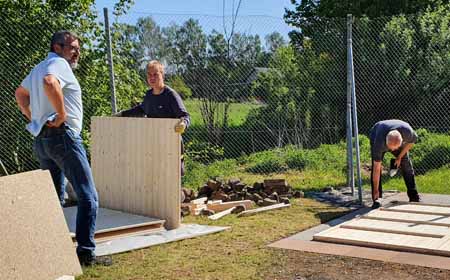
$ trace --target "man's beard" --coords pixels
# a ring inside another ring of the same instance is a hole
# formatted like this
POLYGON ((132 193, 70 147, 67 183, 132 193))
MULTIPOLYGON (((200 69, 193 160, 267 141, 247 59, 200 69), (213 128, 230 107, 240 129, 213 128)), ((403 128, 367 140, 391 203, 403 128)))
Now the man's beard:
POLYGON ((78 62, 69 62, 69 64, 72 70, 76 70, 74 69, 78 68, 78 62))

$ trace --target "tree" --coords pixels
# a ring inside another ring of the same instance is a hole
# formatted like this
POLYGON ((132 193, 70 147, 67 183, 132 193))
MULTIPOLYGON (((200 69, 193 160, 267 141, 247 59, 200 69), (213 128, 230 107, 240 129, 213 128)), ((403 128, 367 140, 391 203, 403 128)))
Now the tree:
MULTIPOLYGON (((109 95, 109 90, 106 83, 101 82, 107 72, 105 65, 103 44, 102 29, 97 20, 97 15, 94 8, 94 0, 75 0, 71 1, 51 0, 44 1, 38 0, 20 0, 16 1, 0 1, 0 59, 0 85, 0 99, 3 104, 0 109, 0 116, 2 123, 0 130, 0 156, 7 169, 11 173, 24 171, 36 168, 37 164, 33 158, 31 134, 25 131, 26 120, 22 117, 15 103, 14 96, 14 91, 30 70, 48 54, 51 35, 56 31, 63 29, 74 31, 81 37, 82 45, 82 58, 80 62, 80 69, 75 72, 83 89, 83 101, 85 101, 84 130, 88 129, 90 116, 98 110, 90 106, 98 96, 109 95), (98 73, 98 80, 92 80, 92 72, 98 73)), ((116 13, 123 12, 132 0, 120 0, 116 5, 116 13)))
POLYGON ((266 43, 266 51, 268 51, 270 53, 274 53, 278 48, 286 45, 285 39, 283 37, 279 32, 273 32, 273 33, 266 35, 265 39, 266 43))

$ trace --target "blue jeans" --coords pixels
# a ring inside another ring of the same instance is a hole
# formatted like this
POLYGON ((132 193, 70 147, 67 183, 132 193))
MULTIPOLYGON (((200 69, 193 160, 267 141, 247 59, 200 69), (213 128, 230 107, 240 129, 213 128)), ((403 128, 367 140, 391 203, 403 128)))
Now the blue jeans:
POLYGON ((76 135, 73 131, 67 128, 52 128, 44 127, 41 133, 35 138, 34 145, 35 152, 39 160, 41 169, 49 169, 53 175, 58 175, 57 169, 60 171, 60 177, 65 176, 72 185, 77 195, 78 201, 78 208, 76 220, 76 239, 78 244, 77 251, 77 255, 88 255, 95 256, 95 242, 94 237, 98 207, 98 195, 96 191, 92 174, 83 144, 80 135, 76 135))
POLYGON ((65 200, 64 195, 65 197, 65 190, 66 186, 64 173, 62 171, 54 162, 49 165, 52 165, 48 168, 50 172, 54 185, 56 191, 60 202, 61 206, 64 206, 65 200))

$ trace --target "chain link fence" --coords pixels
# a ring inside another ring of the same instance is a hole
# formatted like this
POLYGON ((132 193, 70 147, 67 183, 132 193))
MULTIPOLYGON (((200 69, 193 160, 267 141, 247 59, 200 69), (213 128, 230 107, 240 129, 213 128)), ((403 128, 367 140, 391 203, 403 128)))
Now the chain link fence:
MULTIPOLYGON (((196 188, 210 177, 238 177, 249 183, 269 177, 285 177, 294 186, 310 187, 337 186, 345 185, 346 177, 345 141, 346 129, 346 56, 347 48, 346 19, 323 19, 300 31, 288 27, 282 19, 261 16, 228 18, 199 15, 155 15, 140 13, 131 14, 115 20, 111 27, 118 110, 124 110, 141 102, 147 88, 145 81, 145 66, 148 61, 158 59, 166 65, 166 83, 180 93, 191 116, 191 125, 184 136, 186 149, 187 169, 184 185, 196 188)), ((447 133, 450 126, 449 105, 450 49, 450 34, 444 20, 425 14, 376 19, 358 18, 353 21, 353 46, 359 126, 359 132, 366 135, 373 124, 379 120, 397 118, 410 122, 419 132, 424 145, 428 147, 413 155, 418 172, 422 174, 450 163, 450 140, 447 133)), ((15 105, 14 91, 31 68, 46 56, 51 33, 63 26, 77 30, 78 27, 63 22, 18 24, 3 21, 0 25, 0 114, 2 121, 0 129, 0 159, 11 174, 38 168, 32 154, 32 138, 24 129, 26 122, 15 105)), ((109 82, 104 39, 98 30, 90 34, 82 34, 84 38, 81 63, 76 73, 82 86, 85 115, 84 124, 84 137, 88 146, 90 116, 111 114, 109 82)), ((361 137, 361 160, 370 164, 368 139, 361 137)))

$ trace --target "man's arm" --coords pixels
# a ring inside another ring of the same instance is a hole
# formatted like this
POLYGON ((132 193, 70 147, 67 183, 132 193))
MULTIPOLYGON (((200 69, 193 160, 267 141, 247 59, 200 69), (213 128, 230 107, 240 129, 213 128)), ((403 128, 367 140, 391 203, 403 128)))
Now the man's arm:
POLYGON ((55 76, 50 74, 44 77, 43 86, 44 84, 44 91, 50 102, 57 114, 55 120, 46 124, 50 127, 59 127, 66 119, 66 112, 64 106, 64 98, 60 84, 58 80, 55 76))
POLYGON ((17 103, 19 108, 23 115, 25 115, 28 120, 31 121, 30 99, 30 97, 29 93, 27 89, 21 86, 20 86, 16 89, 15 94, 16 101, 17 103))
POLYGON ((397 168, 400 167, 401 160, 414 145, 413 143, 406 143, 402 149, 399 155, 396 157, 395 164, 397 168))
POLYGON ((379 186, 381 174, 381 170, 382 166, 381 161, 373 161, 372 172, 372 180, 373 190, 372 197, 373 201, 377 200, 379 197, 379 186))

